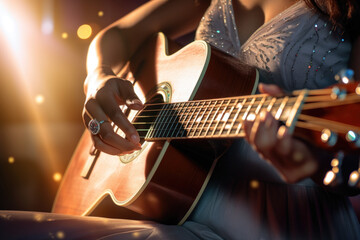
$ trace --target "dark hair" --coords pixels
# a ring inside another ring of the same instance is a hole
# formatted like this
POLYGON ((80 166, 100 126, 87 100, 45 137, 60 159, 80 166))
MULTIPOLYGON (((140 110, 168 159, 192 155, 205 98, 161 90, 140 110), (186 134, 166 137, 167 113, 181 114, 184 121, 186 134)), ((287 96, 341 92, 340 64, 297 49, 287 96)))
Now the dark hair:
POLYGON ((307 4, 309 6, 315 9, 322 14, 328 17, 330 21, 334 24, 335 27, 339 27, 349 34, 353 39, 360 35, 360 29, 358 25, 360 22, 360 8, 358 0, 304 0, 307 4))

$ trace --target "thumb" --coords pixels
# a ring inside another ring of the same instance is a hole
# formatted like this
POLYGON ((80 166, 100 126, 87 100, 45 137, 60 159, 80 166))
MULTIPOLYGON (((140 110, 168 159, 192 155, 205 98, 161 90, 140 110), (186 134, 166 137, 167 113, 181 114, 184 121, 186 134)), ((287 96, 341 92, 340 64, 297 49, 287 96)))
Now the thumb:
POLYGON ((134 98, 132 99, 128 99, 126 100, 126 104, 130 109, 137 110, 141 110, 144 106, 144 105, 138 98, 134 98))
POLYGON ((265 93, 270 95, 273 96, 281 96, 285 95, 285 93, 281 88, 276 85, 272 84, 268 84, 260 83, 259 84, 258 88, 261 93, 265 93))

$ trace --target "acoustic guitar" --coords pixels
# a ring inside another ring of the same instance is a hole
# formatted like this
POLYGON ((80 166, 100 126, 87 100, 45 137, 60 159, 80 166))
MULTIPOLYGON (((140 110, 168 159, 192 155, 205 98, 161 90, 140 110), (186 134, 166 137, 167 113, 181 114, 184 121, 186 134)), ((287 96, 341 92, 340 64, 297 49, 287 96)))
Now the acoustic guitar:
MULTIPOLYGON (((141 48, 119 75, 133 81, 136 93, 145 104, 145 108, 137 112, 123 108, 141 137, 142 149, 131 154, 120 156, 113 156, 98 151, 93 148, 89 131, 85 131, 70 162, 59 189, 53 207, 53 212, 76 215, 104 215, 109 214, 115 217, 126 218, 147 219, 170 224, 182 224, 195 207, 205 188, 213 171, 217 161, 230 145, 232 140, 244 136, 242 125, 244 119, 251 114, 258 114, 265 108, 292 131, 314 144, 332 151, 357 151, 360 144, 359 136, 360 130, 360 85, 352 83, 319 90, 300 90, 281 97, 273 97, 265 94, 253 95, 257 87, 259 73, 254 69, 212 47, 204 41, 195 41, 180 49, 159 33, 141 48)), ((124 135, 118 128, 113 127, 118 134, 124 135)))

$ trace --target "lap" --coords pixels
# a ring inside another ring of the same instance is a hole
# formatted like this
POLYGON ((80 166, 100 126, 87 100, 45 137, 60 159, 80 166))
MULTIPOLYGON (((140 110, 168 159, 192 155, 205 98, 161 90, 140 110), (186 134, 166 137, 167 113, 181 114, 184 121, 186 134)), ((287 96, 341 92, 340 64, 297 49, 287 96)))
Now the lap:
POLYGON ((113 219, 97 217, 79 216, 74 216, 58 214, 34 212, 14 211, 0 211, 0 239, 115 239, 119 240, 124 239, 128 240, 135 239, 190 239, 204 239, 200 236, 196 235, 185 227, 181 226, 160 224, 150 221, 142 221, 122 219, 113 219))

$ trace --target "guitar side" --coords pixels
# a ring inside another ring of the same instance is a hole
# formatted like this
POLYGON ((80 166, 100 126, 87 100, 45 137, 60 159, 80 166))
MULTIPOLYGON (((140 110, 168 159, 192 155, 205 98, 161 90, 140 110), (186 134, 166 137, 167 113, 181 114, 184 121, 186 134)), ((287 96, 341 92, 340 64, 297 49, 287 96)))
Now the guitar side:
MULTIPOLYGON (((225 150, 227 144, 219 144, 219 149, 215 150, 212 143, 205 141, 196 141, 196 146, 194 140, 144 142, 141 151, 122 157, 99 153, 93 156, 88 154, 92 144, 89 132, 85 131, 65 174, 53 206, 53 212, 77 215, 89 215, 101 205, 108 196, 112 199, 113 207, 126 209, 126 213, 120 214, 116 217, 149 219, 165 223, 182 223, 191 212, 206 186, 216 162, 216 158, 225 150)), ((238 62, 234 63, 232 58, 221 53, 202 41, 195 41, 172 54, 168 53, 171 48, 163 34, 158 34, 155 38, 151 39, 130 62, 128 76, 132 75, 136 81, 134 87, 137 94, 143 102, 147 102, 156 96, 161 96, 165 102, 173 102, 251 94, 256 86, 257 82, 257 71, 238 62)), ((129 117, 130 121, 136 113, 130 113, 129 117)))

